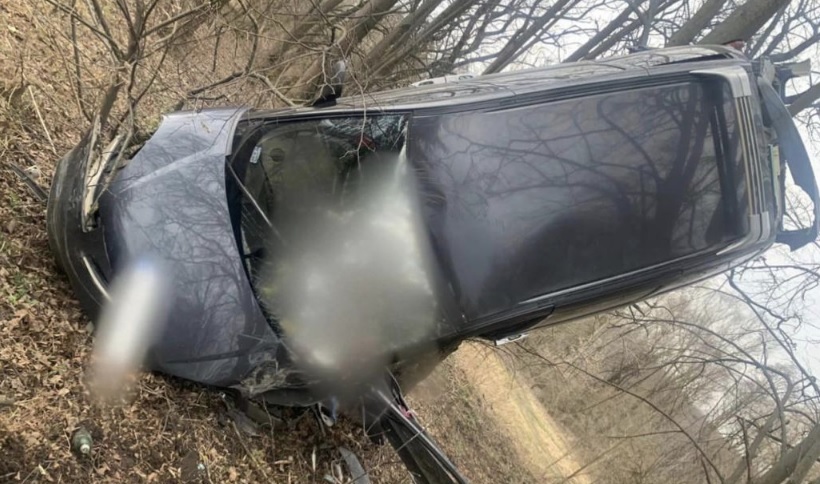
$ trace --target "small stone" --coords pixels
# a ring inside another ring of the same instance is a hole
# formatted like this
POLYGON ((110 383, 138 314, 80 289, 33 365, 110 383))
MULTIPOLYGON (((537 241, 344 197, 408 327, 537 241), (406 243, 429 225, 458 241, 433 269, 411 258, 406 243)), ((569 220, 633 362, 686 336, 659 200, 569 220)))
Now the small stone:
POLYGON ((24 170, 27 175, 32 178, 33 181, 37 182, 41 176, 41 170, 36 166, 30 166, 32 167, 28 167, 24 170))

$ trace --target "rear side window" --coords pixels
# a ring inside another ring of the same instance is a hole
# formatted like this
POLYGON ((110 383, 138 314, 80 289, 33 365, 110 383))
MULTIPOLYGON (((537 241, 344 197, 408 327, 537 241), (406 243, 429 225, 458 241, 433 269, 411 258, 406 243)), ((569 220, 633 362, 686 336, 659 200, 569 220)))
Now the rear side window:
POLYGON ((724 246, 739 235, 738 186, 729 159, 732 141, 715 142, 726 130, 727 119, 719 85, 714 90, 698 82, 603 94, 495 112, 473 112, 414 119, 410 129, 410 155, 425 182, 426 209, 436 247, 450 262, 449 270, 467 317, 482 317, 524 300, 724 246))

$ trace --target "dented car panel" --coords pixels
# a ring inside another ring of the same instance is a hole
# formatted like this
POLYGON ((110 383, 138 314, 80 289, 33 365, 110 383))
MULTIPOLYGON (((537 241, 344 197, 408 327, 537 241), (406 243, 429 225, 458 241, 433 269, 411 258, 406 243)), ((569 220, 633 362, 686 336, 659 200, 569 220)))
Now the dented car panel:
POLYGON ((135 258, 148 254, 162 261, 171 280, 172 304, 168 318, 170 322, 153 348, 150 362, 155 369, 177 376, 217 386, 234 386, 259 363, 276 359, 280 341, 260 310, 243 270, 230 222, 225 191, 225 159, 230 149, 234 125, 244 110, 233 109, 174 114, 166 117, 155 134, 118 174, 101 201, 100 219, 114 272, 135 258))
POLYGON ((103 234, 101 230, 87 231, 83 230, 83 202, 86 192, 85 178, 90 159, 94 156, 93 147, 93 132, 89 132, 74 148, 59 161, 49 195, 46 219, 47 220, 49 244, 58 264, 67 275, 74 291, 83 308, 92 319, 96 317, 100 308, 108 299, 107 286, 111 271, 103 234))

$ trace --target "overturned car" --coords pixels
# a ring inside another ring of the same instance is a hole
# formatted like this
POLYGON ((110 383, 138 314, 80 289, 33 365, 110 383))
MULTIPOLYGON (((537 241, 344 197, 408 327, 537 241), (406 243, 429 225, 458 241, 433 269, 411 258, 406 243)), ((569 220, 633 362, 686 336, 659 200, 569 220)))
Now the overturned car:
POLYGON ((560 323, 648 298, 743 264, 779 241, 796 250, 817 237, 817 188, 808 155, 763 63, 751 62, 731 48, 703 46, 653 50, 616 58, 472 78, 346 98, 327 97, 314 106, 265 111, 233 108, 169 114, 139 150, 123 156, 120 138, 103 148, 94 129, 59 163, 49 199, 47 222, 51 246, 85 310, 94 318, 108 301, 110 283, 134 261, 153 260, 163 267, 170 301, 162 326, 148 353, 149 368, 207 385, 234 390, 241 397, 276 405, 307 406, 342 400, 352 402, 373 391, 369 410, 375 423, 402 451, 402 457, 419 481, 462 480, 406 410, 399 388, 411 386, 468 337, 507 342, 535 327, 560 323), (814 204, 815 218, 809 228, 784 229, 786 171, 814 204))

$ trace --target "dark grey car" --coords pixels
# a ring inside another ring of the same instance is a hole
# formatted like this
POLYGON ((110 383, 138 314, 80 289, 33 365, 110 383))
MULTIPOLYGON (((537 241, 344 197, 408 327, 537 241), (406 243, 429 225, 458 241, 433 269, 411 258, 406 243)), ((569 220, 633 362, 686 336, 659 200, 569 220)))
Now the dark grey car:
MULTIPOLYGON (((332 334, 335 316, 345 318, 346 302, 298 321, 286 303, 320 290, 292 250, 309 244, 326 269, 356 263, 356 249, 402 266, 411 281, 400 298, 381 284, 371 316, 378 321, 381 306, 406 305, 421 316, 383 322, 376 332, 363 328, 360 336, 380 346, 379 367, 409 385, 466 338, 508 339, 533 327, 559 323, 638 301, 730 269, 781 241, 795 249, 817 238, 817 217, 808 229, 783 230, 785 168, 817 207, 817 189, 806 151, 777 93, 752 62, 724 47, 688 47, 641 52, 633 55, 338 99, 326 106, 264 111, 233 108, 169 114, 139 151, 120 166, 111 166, 121 148, 116 142, 102 150, 93 130, 59 164, 49 201, 48 228, 53 249, 85 309, 93 316, 106 301, 109 283, 129 262, 148 256, 162 260, 172 280, 173 302, 163 334, 152 347, 150 365, 155 370, 283 405, 310 405, 331 398, 339 385, 322 386, 322 366, 336 364, 327 354, 340 348, 297 348, 286 342, 287 331, 298 333, 312 316, 332 334), (339 247, 333 235, 374 229, 382 244, 339 247), (403 217, 402 230, 365 223, 394 201, 403 217), (407 244, 404 252, 379 251, 407 244)), ((379 267, 371 273, 378 285, 379 267)))

